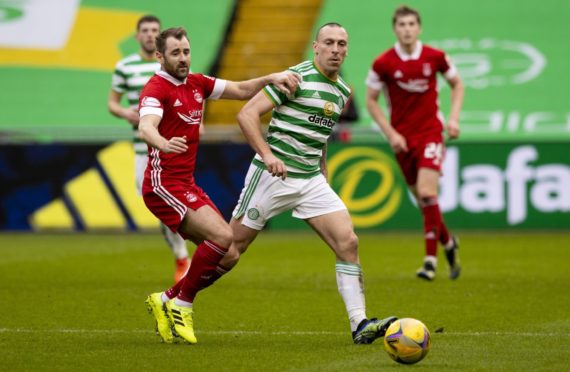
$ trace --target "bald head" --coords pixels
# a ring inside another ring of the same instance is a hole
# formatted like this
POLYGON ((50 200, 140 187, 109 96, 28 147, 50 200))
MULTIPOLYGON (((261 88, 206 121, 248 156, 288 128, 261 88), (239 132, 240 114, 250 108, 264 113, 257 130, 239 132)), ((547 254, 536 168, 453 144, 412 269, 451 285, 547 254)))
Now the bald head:
POLYGON ((346 34, 346 31, 343 26, 338 23, 334 22, 330 22, 321 26, 317 31, 315 39, 317 42, 322 36, 322 34, 325 29, 334 28, 341 28, 346 34))

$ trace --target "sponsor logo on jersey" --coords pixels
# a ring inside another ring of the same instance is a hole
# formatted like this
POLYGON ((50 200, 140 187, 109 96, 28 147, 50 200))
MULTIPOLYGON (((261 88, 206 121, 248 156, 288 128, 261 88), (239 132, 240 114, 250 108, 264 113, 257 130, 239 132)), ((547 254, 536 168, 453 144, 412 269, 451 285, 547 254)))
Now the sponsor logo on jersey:
POLYGON ((312 115, 307 118, 309 122, 319 125, 319 126, 331 128, 336 124, 336 122, 328 118, 322 117, 315 114, 312 115))
POLYGON ((182 105, 181 101, 177 98, 173 106, 174 107, 182 106, 182 105))
POLYGON ((312 98, 321 99, 321 97, 319 93, 317 92, 319 91, 315 91, 312 96, 312 98))
POLYGON ((403 73, 399 70, 395 70, 397 71, 394 74, 394 78, 399 79, 403 77, 403 73))
POLYGON ((334 104, 330 102, 326 102, 324 106, 323 113, 324 111, 325 116, 331 117, 333 115, 334 111, 334 104))
POLYGON ((432 74, 431 65, 429 63, 425 63, 424 62, 422 71, 424 76, 428 77, 432 74))
POLYGON ((422 93, 428 90, 429 87, 427 79, 411 79, 407 81, 409 82, 397 81, 397 85, 401 88, 409 92, 416 93, 422 93))
POLYGON ((199 125, 201 121, 202 115, 202 110, 195 110, 190 112, 189 111, 189 115, 186 115, 179 112, 177 112, 178 115, 182 120, 191 125, 199 125))
POLYGON ((160 107, 160 103, 159 100, 153 97, 151 97, 145 96, 142 101, 142 106, 145 107, 160 107))

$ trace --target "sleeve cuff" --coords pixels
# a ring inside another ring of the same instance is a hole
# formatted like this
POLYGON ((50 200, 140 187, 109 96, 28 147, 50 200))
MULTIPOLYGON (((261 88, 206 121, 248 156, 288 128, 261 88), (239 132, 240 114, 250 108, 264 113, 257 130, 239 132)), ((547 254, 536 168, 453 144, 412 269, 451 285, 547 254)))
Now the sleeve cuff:
POLYGON ((378 91, 382 90, 383 86, 383 82, 381 81, 379 76, 374 70, 370 69, 368 73, 367 77, 365 81, 366 86, 370 88, 378 91))
POLYGON ((280 99, 276 93, 268 86, 267 86, 262 89, 263 93, 273 102, 274 106, 278 106, 282 103, 280 99))
POLYGON ((447 81, 448 80, 453 79, 453 78, 458 75, 456 67, 452 64, 449 67, 449 68, 443 75, 447 81))
POLYGON ((216 100, 220 98, 224 91, 227 83, 227 81, 223 79, 216 79, 213 90, 208 98, 209 99, 211 99, 216 100))
POLYGON ((160 117, 161 119, 163 115, 163 110, 162 108, 150 107, 142 107, 139 111, 140 117, 142 118, 143 116, 150 115, 155 115, 160 117))

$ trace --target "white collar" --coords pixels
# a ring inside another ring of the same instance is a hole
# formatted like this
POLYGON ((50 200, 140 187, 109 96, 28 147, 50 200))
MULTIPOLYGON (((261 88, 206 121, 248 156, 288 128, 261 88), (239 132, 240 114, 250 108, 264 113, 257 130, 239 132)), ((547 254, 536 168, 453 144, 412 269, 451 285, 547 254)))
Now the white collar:
POLYGON ((174 77, 166 72, 167 71, 159 70, 161 71, 157 71, 156 74, 175 85, 176 86, 182 85, 186 83, 187 78, 186 78, 182 81, 174 77))
POLYGON ((423 49, 423 45, 421 41, 417 40, 416 47, 412 54, 409 54, 404 50, 399 42, 396 42, 395 47, 394 47, 397 54, 402 61, 417 60, 420 56, 423 49))

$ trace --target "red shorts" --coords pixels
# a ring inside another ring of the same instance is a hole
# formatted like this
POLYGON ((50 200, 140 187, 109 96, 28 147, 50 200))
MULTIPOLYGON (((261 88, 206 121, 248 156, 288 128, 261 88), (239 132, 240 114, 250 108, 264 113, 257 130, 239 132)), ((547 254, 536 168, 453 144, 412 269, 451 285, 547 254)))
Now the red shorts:
POLYGON ((417 138, 407 139, 408 152, 401 152, 395 155, 397 160, 408 185, 416 185, 418 172, 420 168, 428 168, 433 169, 441 173, 441 167, 444 159, 445 151, 445 146, 442 133, 428 135, 422 138, 417 138))
POLYGON ((178 230, 188 208, 193 210, 197 210, 205 205, 209 205, 212 209, 221 214, 217 208, 205 192, 196 184, 177 181, 166 181, 163 179, 158 187, 151 186, 150 180, 145 178, 143 185, 143 199, 148 209, 163 223, 172 231, 180 234, 184 239, 190 238, 178 230))

